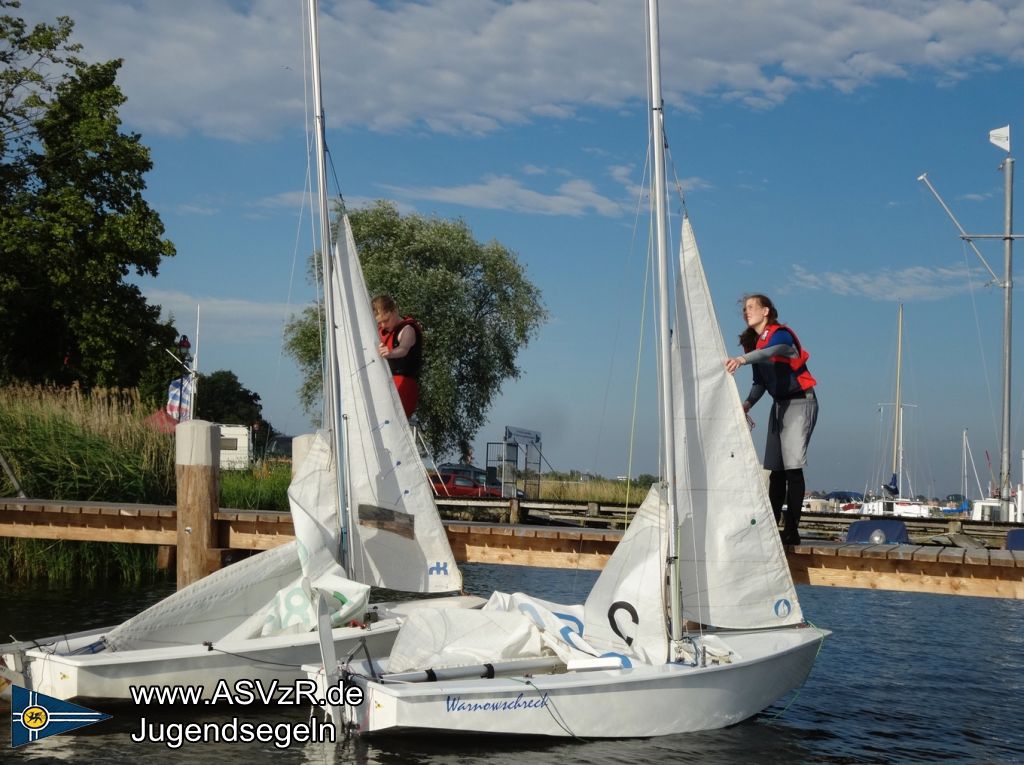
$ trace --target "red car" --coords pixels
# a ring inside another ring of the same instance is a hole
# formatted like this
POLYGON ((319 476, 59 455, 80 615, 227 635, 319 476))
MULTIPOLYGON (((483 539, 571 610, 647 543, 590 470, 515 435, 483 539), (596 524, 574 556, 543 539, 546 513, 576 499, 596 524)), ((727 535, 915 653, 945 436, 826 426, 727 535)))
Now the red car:
POLYGON ((445 497, 476 497, 499 498, 503 495, 500 489, 493 487, 489 487, 467 476, 442 473, 431 475, 432 488, 436 496, 445 497))

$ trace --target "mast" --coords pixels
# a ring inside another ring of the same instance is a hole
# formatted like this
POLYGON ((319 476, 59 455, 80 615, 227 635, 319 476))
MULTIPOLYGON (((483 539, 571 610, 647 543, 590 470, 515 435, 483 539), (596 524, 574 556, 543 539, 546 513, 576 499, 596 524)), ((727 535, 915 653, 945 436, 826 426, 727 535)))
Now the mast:
POLYGON ((659 304, 658 322, 659 334, 658 354, 660 407, 661 411, 661 442, 664 465, 663 472, 667 493, 669 529, 668 546, 670 618, 670 636, 673 641, 680 641, 682 632, 679 555, 680 534, 675 495, 677 486, 673 429, 674 410, 671 389, 670 343, 671 335, 669 292, 670 272, 668 259, 665 166, 664 118, 660 76, 660 44, 657 0, 648 0, 647 8, 649 59, 650 116, 653 162, 651 178, 656 244, 659 304))
POLYGON ((1002 165, 1004 173, 1004 275, 1003 380, 1002 421, 1000 473, 1000 490, 1001 520, 1006 521, 1010 520, 1011 504, 1010 459, 1011 354, 1012 310, 1012 254, 1013 236, 1012 229, 1013 207, 1013 196, 1012 192, 1014 159, 1007 154, 1002 165))
POLYGON ((898 308, 898 323, 896 375, 893 446, 892 469, 894 477, 894 485, 897 490, 897 496, 902 496, 902 471, 903 451, 902 436, 903 432, 902 425, 902 400, 901 395, 902 373, 903 308, 902 302, 898 308))
POLYGON ((325 125, 322 100, 317 12, 317 0, 308 0, 311 70, 313 93, 318 200, 325 320, 326 367, 323 392, 324 408, 324 426, 328 433, 335 460, 339 515, 341 535, 340 564, 348 571, 348 526, 345 522, 346 514, 346 503, 343 461, 343 435, 341 427, 339 363, 335 338, 337 327, 334 309, 334 268, 329 217, 326 166, 325 125))
POLYGON ((1004 292, 1002 410, 999 488, 1001 518, 1008 521, 1011 516, 1010 446, 1011 360, 1012 307, 1012 241, 1020 236, 1012 233, 1013 202, 1013 177, 1014 159, 1009 155, 1010 149, 1009 125, 1003 128, 990 131, 989 138, 991 143, 1005 150, 1007 154, 1000 167, 1004 174, 1004 233, 996 235, 971 235, 966 232, 930 182, 924 173, 917 179, 927 186, 959 231, 960 237, 968 243, 992 277, 992 283, 1000 286, 1004 292), (990 239, 1001 238, 1004 243, 1004 274, 1001 280, 987 263, 974 243, 973 239, 990 239))

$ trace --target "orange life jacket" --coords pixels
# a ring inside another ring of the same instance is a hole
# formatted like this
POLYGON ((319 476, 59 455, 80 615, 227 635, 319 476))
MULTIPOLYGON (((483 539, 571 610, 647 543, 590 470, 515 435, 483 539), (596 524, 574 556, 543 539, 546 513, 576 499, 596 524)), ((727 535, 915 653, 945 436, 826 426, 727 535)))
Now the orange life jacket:
POLYGON ((767 326, 758 339, 755 349, 760 349, 772 346, 771 339, 778 330, 784 329, 790 333, 793 338, 798 353, 797 357, 774 356, 769 359, 770 362, 787 364, 801 389, 805 391, 816 385, 816 381, 810 373, 806 364, 810 354, 802 346, 795 332, 787 326, 779 324, 772 324, 767 326))

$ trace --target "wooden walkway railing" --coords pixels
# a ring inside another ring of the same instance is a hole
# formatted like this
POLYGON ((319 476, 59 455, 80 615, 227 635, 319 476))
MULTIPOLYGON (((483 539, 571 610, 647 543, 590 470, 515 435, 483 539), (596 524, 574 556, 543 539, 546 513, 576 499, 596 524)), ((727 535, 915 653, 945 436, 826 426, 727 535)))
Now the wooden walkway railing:
MULTIPOLYGON (((868 545, 810 540, 786 550, 795 582, 813 585, 1024 599, 1024 552, 920 545, 868 545)), ((0 500, 0 536, 150 544, 161 546, 165 564, 178 541, 178 513, 174 507, 120 503, 70 502, 9 498, 0 500)), ((558 568, 601 569, 622 536, 622 530, 450 520, 444 523, 457 561, 558 568)), ((204 551, 207 572, 217 569, 242 551, 267 550, 294 538, 289 513, 222 509, 213 514, 212 547, 204 551)), ((473 502, 440 500, 443 510, 466 510, 473 502)))

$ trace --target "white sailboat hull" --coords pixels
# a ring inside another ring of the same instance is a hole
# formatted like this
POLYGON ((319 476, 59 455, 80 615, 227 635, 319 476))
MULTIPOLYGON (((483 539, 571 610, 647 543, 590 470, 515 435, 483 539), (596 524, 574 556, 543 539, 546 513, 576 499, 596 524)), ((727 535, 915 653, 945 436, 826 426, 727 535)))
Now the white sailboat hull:
MULTIPOLYGON (((131 686, 201 686, 203 699, 211 698, 218 686, 242 680, 260 682, 265 686, 275 680, 281 686, 305 678, 301 664, 321 660, 318 632, 218 641, 132 650, 91 652, 102 640, 108 628, 41 640, 0 646, 4 666, 0 668, 0 684, 7 695, 11 683, 57 698, 85 703, 132 701, 131 686)), ((386 616, 368 627, 341 627, 331 630, 337 656, 364 655, 362 645, 376 659, 389 654, 400 624, 400 615, 412 608, 477 608, 485 601, 473 595, 418 600, 378 606, 378 611, 386 616)))
MULTIPOLYGON (((719 636, 735 654, 733 663, 695 667, 682 664, 642 665, 630 669, 569 671, 542 674, 398 684, 376 682, 359 675, 347 679, 363 688, 367 697, 361 705, 344 708, 348 723, 362 734, 420 731, 595 738, 649 737, 722 728, 752 717, 804 682, 827 632, 812 628, 788 628, 719 636)), ((310 677, 323 679, 322 673, 311 672, 310 677)))
POLYGON ((933 516, 933 506, 912 500, 900 499, 892 500, 873 500, 865 501, 855 513, 867 515, 928 518, 933 516))

